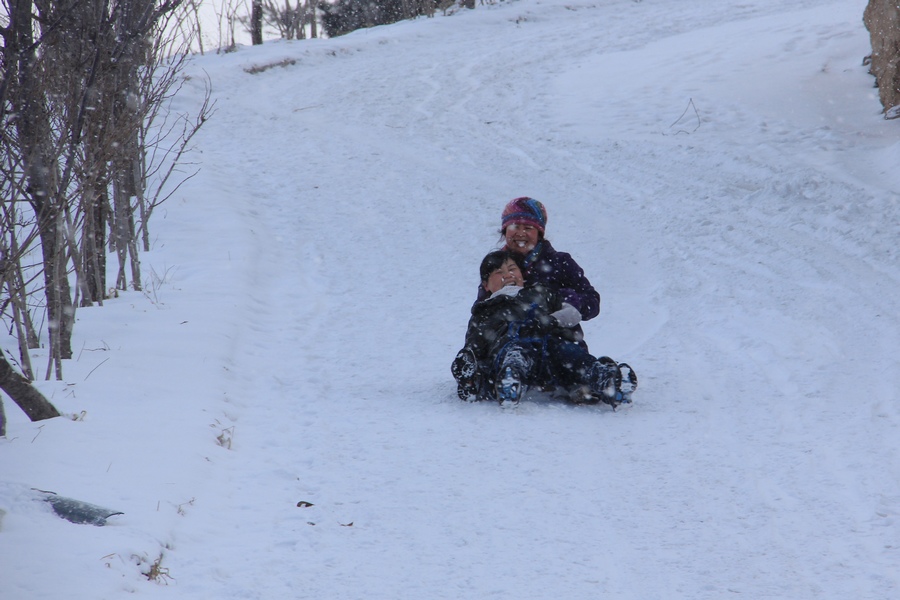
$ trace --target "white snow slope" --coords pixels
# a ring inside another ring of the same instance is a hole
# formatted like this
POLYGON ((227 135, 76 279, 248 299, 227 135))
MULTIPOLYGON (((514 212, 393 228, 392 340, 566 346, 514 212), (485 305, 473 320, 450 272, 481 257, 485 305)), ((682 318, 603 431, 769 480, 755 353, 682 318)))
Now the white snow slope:
POLYGON ((65 365, 65 381, 37 384, 61 411, 79 417, 32 423, 7 399, 8 433, 0 446, 0 595, 9 600, 146 598, 273 599, 515 598, 521 599, 900 599, 900 202, 900 121, 885 121, 863 58, 871 49, 861 18, 865 0, 520 0, 358 32, 337 39, 274 43, 196 59, 174 110, 196 110, 208 75, 217 105, 192 157, 202 168, 153 217, 153 250, 143 256, 144 290, 78 312, 74 359, 65 365), (541 199, 549 209, 548 239, 576 258, 604 298, 600 316, 585 325, 591 350, 633 364, 641 383, 632 408, 573 407, 534 395, 515 410, 458 401, 448 365, 461 344, 483 254, 497 245, 500 210, 521 194, 541 199), (54 516, 31 487, 124 511, 103 527, 72 524, 54 516), (253 75, 246 69, 284 63, 253 75))

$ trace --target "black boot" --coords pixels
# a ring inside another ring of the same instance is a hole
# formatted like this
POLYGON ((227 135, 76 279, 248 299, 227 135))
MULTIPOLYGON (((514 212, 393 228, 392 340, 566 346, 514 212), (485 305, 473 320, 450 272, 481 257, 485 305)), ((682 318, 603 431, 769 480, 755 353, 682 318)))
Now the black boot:
POLYGON ((476 394, 478 390, 478 364, 475 356, 471 349, 465 348, 458 353, 451 366, 451 372, 458 384, 457 394, 461 400, 468 400, 469 397, 476 394))
POLYGON ((608 357, 600 357, 592 366, 587 376, 587 382, 593 395, 600 401, 615 407, 622 401, 620 394, 620 389, 622 377, 619 367, 613 360, 608 357))
POLYGON ((638 388, 638 381, 635 371, 626 363, 619 363, 619 367, 621 374, 622 380, 620 388, 622 399, 622 403, 632 403, 632 393, 638 388))

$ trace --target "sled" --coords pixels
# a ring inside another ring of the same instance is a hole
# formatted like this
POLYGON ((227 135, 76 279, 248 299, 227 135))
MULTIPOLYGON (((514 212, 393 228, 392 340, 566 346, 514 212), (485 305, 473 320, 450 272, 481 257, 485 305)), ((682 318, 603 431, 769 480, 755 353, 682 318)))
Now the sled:
POLYGON ((110 509, 71 498, 60 496, 54 492, 36 490, 40 495, 40 499, 50 504, 56 515, 70 522, 78 524, 89 524, 97 526, 104 526, 108 517, 124 514, 123 512, 110 509))

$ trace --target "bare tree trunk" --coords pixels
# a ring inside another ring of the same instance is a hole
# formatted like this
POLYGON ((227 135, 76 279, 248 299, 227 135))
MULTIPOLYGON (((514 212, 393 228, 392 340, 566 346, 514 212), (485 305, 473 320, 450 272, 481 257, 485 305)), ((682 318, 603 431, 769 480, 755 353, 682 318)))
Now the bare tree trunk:
MULTIPOLYGON (((141 181, 139 188, 138 200, 139 218, 141 224, 139 228, 143 250, 148 253, 151 248, 148 221, 152 209, 148 208, 148 199, 145 185, 147 169, 148 167, 146 153, 147 148, 146 129, 147 124, 143 124, 139 133, 139 146, 141 150, 140 161, 135 167, 139 170, 136 175, 141 181)), ((151 114, 147 120, 151 120, 153 115, 151 114)))
POLYGON ((28 328, 24 325, 27 321, 30 325, 30 319, 26 308, 22 306, 18 291, 13 289, 12 283, 6 282, 10 293, 10 298, 13 311, 13 320, 16 331, 23 373, 29 380, 34 380, 34 372, 31 363, 28 342, 28 328))
POLYGON ((285 8, 286 12, 290 17, 290 35, 296 40, 306 39, 305 24, 305 7, 301 0, 296 0, 294 8, 291 8, 289 0, 285 0, 285 8))
POLYGON ((13 46, 6 48, 8 57, 14 57, 15 63, 5 65, 16 72, 16 90, 10 96, 9 100, 17 114, 16 124, 30 196, 29 200, 37 216, 39 233, 42 246, 45 287, 51 341, 50 352, 52 361, 71 357, 71 334, 74 318, 74 312, 65 264, 64 243, 59 202, 56 192, 59 178, 55 154, 50 145, 53 139, 50 118, 36 65, 35 46, 32 27, 32 1, 21 0, 13 4, 9 28, 12 33, 7 39, 13 46))
POLYGON ((35 388, 31 384, 28 379, 16 372, 4 356, 0 352, 0 387, 26 414, 33 422, 61 416, 58 410, 35 388))
POLYGON ((193 25, 198 43, 199 52, 201 56, 205 54, 204 50, 203 33, 201 25, 202 23, 199 13, 200 0, 188 0, 188 5, 190 10, 193 14, 193 25))
POLYGON ((263 14, 263 5, 262 0, 252 0, 250 27, 251 39, 253 45, 259 45, 263 44, 262 30, 263 14))
MULTIPOLYGON (((20 354, 20 360, 23 372, 28 379, 34 378, 28 349, 38 347, 39 341, 27 308, 27 290, 22 273, 21 261, 22 257, 17 237, 16 204, 13 190, 4 187, 5 192, 14 197, 7 203, 3 203, 3 216, 2 227, 4 236, 0 241, 0 298, 4 289, 8 290, 8 297, 4 302, 0 302, 0 312, 4 312, 8 308, 12 308, 12 320, 15 331, 20 354), (7 232, 9 236, 9 242, 4 238, 7 232)), ((25 236, 24 243, 29 247, 34 237, 34 232, 25 236)))
POLYGON ((318 37, 317 30, 317 23, 316 8, 317 4, 312 0, 306 0, 307 12, 306 14, 310 24, 310 38, 314 39, 318 37))
POLYGON ((65 226, 60 215, 56 214, 53 218, 44 218, 41 228, 41 239, 45 288, 45 294, 47 299, 48 327, 50 338, 50 358, 56 369, 57 380, 62 378, 60 360, 72 358, 71 339, 74 322, 75 309, 73 304, 66 265, 66 244, 63 230, 65 226))
MULTIPOLYGON (((142 290, 140 262, 138 244, 138 237, 135 222, 135 206, 130 204, 129 209, 130 220, 129 241, 129 250, 132 272, 132 280, 135 291, 142 290)), ((131 162, 131 174, 134 184, 134 195, 137 202, 137 206, 143 206, 144 198, 144 192, 142 147, 140 143, 137 131, 134 136, 135 153, 135 157, 131 162)))
MULTIPOLYGON (((39 338, 27 307, 27 288, 21 265, 21 259, 25 252, 23 248, 30 247, 36 236, 34 231, 24 235, 21 244, 17 236, 16 205, 16 191, 9 189, 4 192, 12 198, 3 205, 3 232, 9 234, 8 245, 5 239, 0 242, 0 290, 5 284, 9 291, 9 304, 13 306, 15 324, 19 333, 19 344, 24 354, 23 365, 29 362, 27 348, 39 348, 39 338)), ((29 364, 25 367, 30 370, 25 374, 33 379, 29 364)))
POLYGON ((127 183, 122 181, 122 172, 117 168, 113 180, 113 204, 114 218, 112 224, 112 238, 113 246, 118 258, 118 271, 116 281, 116 289, 127 290, 126 264, 128 259, 129 224, 130 197, 127 188, 127 183))
POLYGON ((116 284, 117 289, 126 290, 128 286, 126 271, 126 265, 131 266, 132 284, 134 290, 141 290, 141 277, 134 212, 131 202, 129 184, 122 180, 132 175, 121 170, 116 173, 113 185, 113 192, 115 217, 113 221, 113 237, 114 247, 118 257, 119 266, 116 284))
MULTIPOLYGON (((66 204, 63 205, 64 215, 64 223, 62 224, 68 256, 74 266, 76 277, 76 289, 75 298, 73 301, 73 307, 79 304, 79 295, 83 306, 91 306, 93 303, 88 281, 84 269, 84 260, 82 252, 77 243, 74 233, 76 228, 71 215, 70 207, 66 204)), ((102 304, 102 297, 99 302, 102 304)))
POLYGON ((95 302, 101 303, 106 296, 106 244, 107 206, 106 189, 98 187, 91 189, 86 189, 83 201, 82 251, 83 270, 86 283, 86 293, 90 296, 83 299, 82 306, 87 306, 95 302))

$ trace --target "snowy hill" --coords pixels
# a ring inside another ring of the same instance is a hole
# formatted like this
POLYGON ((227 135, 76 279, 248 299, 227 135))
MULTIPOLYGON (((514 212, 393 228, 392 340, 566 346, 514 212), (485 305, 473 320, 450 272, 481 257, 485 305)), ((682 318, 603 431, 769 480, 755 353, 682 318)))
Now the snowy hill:
POLYGON ((31 423, 8 401, 9 433, 0 445, 0 582, 9 599, 215 598, 422 599, 453 598, 779 599, 882 600, 900 597, 900 317, 898 122, 885 120, 862 59, 871 50, 862 19, 865 1, 522 0, 357 32, 337 39, 274 43, 194 60, 178 109, 198 105, 208 76, 217 106, 192 158, 203 167, 155 216, 153 250, 142 258, 147 288, 80 311, 65 381, 38 383, 59 409, 78 418, 31 423), (642 380, 632 408, 572 407, 534 396, 513 411, 457 401, 448 366, 462 340, 481 257, 497 244, 500 212, 507 200, 523 194, 542 200, 549 210, 548 239, 577 259, 604 299, 600 316, 584 325, 592 351, 632 363, 642 380), (104 527, 69 524, 33 498, 34 487, 123 511, 104 527))

